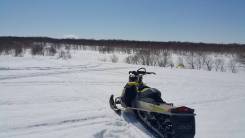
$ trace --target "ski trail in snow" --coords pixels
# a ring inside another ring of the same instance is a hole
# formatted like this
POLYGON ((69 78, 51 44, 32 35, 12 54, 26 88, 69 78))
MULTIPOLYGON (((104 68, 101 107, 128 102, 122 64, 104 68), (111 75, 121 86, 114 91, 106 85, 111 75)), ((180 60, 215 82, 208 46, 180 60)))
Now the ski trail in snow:
MULTIPOLYGON (((26 86, 41 85, 39 86, 46 85, 63 85, 67 83, 67 81, 26 81, 16 82, 0 81, 0 84, 7 86, 26 86)), ((69 83, 76 84, 96 85, 100 85, 107 86, 123 84, 125 82, 115 82, 105 81, 107 82, 99 81, 69 81, 69 83)))
POLYGON ((17 75, 11 75, 10 77, 10 75, 6 77, 0 77, 0 81, 3 80, 15 79, 26 78, 34 77, 45 76, 54 75, 65 74, 74 73, 87 70, 92 68, 96 68, 100 66, 100 64, 96 64, 98 65, 82 66, 79 68, 77 68, 73 69, 75 68, 70 69, 66 70, 68 69, 64 69, 64 71, 51 70, 53 71, 51 72, 38 72, 25 74, 17 75))
POLYGON ((101 65, 94 65, 92 66, 81 67, 80 69, 76 69, 63 71, 47 72, 32 73, 28 74, 20 75, 15 75, 4 77, 0 77, 0 81, 3 80, 17 79, 26 78, 36 77, 43 76, 58 75, 62 74, 66 74, 82 72, 102 71, 119 70, 129 68, 127 67, 114 67, 100 68, 96 68, 100 66, 101 65))
POLYGON ((80 68, 87 67, 91 64, 87 63, 89 64, 77 65, 69 65, 63 66, 65 65, 61 66, 54 66, 38 67, 1 67, 0 70, 4 71, 5 70, 58 70, 67 69, 71 69, 80 68))
MULTIPOLYGON (((109 122, 109 118, 105 115, 99 115, 97 116, 86 117, 80 118, 76 118, 64 120, 62 120, 54 122, 50 121, 48 122, 38 123, 26 126, 12 128, 4 132, 3 134, 6 133, 6 134, 10 132, 15 132, 18 134, 8 135, 7 137, 26 136, 33 134, 47 133, 56 131, 60 131, 72 128, 75 128, 88 127, 91 125, 95 125, 108 123, 109 122)), ((1 137, 1 132, 0 135, 1 137)))
POLYGON ((16 130, 21 129, 27 129, 31 128, 46 127, 60 125, 65 125, 70 124, 83 122, 81 123, 87 123, 84 121, 89 121, 97 119, 103 118, 107 117, 104 115, 100 115, 102 116, 94 116, 82 118, 76 118, 67 120, 63 120, 58 122, 49 122, 37 124, 35 124, 23 127, 17 128, 12 128, 16 130))

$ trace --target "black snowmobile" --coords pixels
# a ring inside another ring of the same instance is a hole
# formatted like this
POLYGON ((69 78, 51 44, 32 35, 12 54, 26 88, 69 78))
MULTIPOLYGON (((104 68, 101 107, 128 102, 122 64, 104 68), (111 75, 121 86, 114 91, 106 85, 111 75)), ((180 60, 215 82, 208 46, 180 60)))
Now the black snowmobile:
POLYGON ((145 127, 149 129, 156 137, 165 138, 194 138, 195 132, 195 114, 193 109, 183 106, 176 107, 171 103, 167 103, 162 100, 160 91, 154 88, 149 87, 144 84, 142 80, 144 75, 151 74, 156 74, 153 72, 147 72, 145 68, 141 68, 136 71, 129 71, 129 81, 124 88, 121 96, 114 99, 114 95, 111 95, 109 102, 111 107, 117 114, 121 114, 122 111, 132 110, 145 127))

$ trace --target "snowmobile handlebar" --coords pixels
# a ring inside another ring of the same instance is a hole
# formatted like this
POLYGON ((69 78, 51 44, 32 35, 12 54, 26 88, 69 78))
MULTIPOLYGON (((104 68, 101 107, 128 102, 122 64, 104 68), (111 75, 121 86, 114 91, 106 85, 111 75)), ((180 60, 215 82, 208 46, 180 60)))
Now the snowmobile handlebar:
POLYGON ((157 74, 154 72, 147 72, 145 68, 140 68, 136 71, 129 71, 129 74, 133 74, 137 76, 137 75, 141 75, 152 74, 157 74))

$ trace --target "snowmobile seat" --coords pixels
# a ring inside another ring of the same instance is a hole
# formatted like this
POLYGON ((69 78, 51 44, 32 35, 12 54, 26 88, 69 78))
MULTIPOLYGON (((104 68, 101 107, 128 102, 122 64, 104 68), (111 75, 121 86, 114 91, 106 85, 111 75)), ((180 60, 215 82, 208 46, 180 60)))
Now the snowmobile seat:
POLYGON ((142 92, 138 92, 137 99, 143 101, 154 104, 166 103, 162 100, 161 96, 161 92, 158 90, 154 88, 145 88, 147 89, 140 91, 142 92))

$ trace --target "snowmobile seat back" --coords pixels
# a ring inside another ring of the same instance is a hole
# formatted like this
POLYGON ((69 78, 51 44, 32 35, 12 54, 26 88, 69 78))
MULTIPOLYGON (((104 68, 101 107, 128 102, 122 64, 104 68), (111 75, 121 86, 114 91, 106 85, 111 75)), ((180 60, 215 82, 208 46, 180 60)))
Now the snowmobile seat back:
POLYGON ((132 81, 131 83, 126 84, 124 88, 123 92, 121 96, 121 100, 123 104, 125 104, 126 107, 130 107, 132 105, 131 103, 135 98, 137 94, 137 89, 135 84, 134 86, 132 81))

